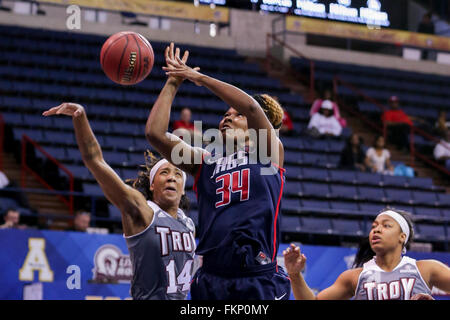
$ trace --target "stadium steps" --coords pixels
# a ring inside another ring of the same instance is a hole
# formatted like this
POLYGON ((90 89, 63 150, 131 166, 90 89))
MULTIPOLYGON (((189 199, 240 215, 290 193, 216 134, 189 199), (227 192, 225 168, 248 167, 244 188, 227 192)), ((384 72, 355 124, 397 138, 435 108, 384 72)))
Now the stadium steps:
MULTIPOLYGON (((70 210, 62 203, 60 199, 53 195, 49 195, 26 193, 26 197, 29 202, 31 208, 36 208, 37 213, 58 214, 68 215, 70 210)), ((4 152, 3 162, 4 166, 4 172, 10 180, 14 181, 19 187, 21 176, 21 170, 20 166, 16 161, 12 153, 4 152)), ((27 188, 34 189, 43 189, 43 187, 35 178, 30 175, 27 175, 27 188)), ((50 226, 51 229, 57 228, 58 230, 60 225, 67 225, 67 221, 63 220, 55 219, 50 226)), ((40 218, 38 222, 42 225, 46 224, 45 218, 40 218)))

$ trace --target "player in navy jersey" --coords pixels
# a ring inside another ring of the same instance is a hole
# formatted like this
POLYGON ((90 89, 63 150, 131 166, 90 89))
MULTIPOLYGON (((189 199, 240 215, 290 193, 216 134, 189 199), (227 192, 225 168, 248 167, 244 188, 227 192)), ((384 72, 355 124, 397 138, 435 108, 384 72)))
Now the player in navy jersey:
POLYGON ((404 255, 414 236, 414 231, 412 222, 408 213, 400 210, 388 208, 380 213, 373 222, 369 237, 362 242, 356 256, 353 268, 342 273, 333 285, 317 294, 317 296, 311 291, 300 273, 305 266, 306 258, 300 251, 299 247, 292 245, 283 252, 285 259, 285 265, 291 279, 292 287, 295 298, 299 300, 309 300, 313 299, 330 300, 349 299, 353 297, 357 300, 432 300, 431 291, 433 286, 450 293, 450 268, 439 261, 433 260, 423 260, 417 261, 404 255))
POLYGON ((63 115, 72 116, 77 143, 81 153, 83 161, 102 189, 107 199, 121 211, 124 235, 130 254, 133 271, 130 293, 135 300, 148 300, 185 299, 189 291, 193 269, 195 248, 194 225, 191 219, 186 216, 181 208, 187 208, 189 202, 183 192, 187 175, 164 159, 158 161, 151 153, 146 158, 146 165, 142 167, 136 179, 125 183, 105 161, 100 147, 91 129, 84 109, 81 105, 73 103, 65 103, 44 112, 44 116, 63 115))
POLYGON ((278 267, 276 260, 280 237, 279 229, 282 192, 285 180, 283 167, 284 150, 275 130, 281 126, 283 114, 281 106, 267 94, 251 96, 234 86, 200 73, 197 68, 190 68, 185 63, 188 52, 180 59, 180 50, 172 44, 166 49, 165 56, 167 65, 164 69, 168 75, 168 79, 152 109, 146 124, 146 136, 152 146, 166 158, 183 170, 194 176, 199 209, 199 241, 197 252, 203 259, 203 265, 195 274, 191 288, 191 298, 200 300, 213 299, 260 299, 273 300, 289 299, 290 294, 290 283, 283 269, 278 267), (233 142, 222 148, 216 148, 210 153, 200 148, 191 146, 175 136, 167 133, 170 117, 171 105, 179 87, 185 78, 200 86, 204 86, 230 106, 219 125, 219 138, 233 142), (259 141, 250 138, 251 129, 258 133, 264 132, 259 141), (267 149, 268 159, 262 157, 259 152, 263 144, 267 149), (179 161, 179 154, 189 161, 179 161))

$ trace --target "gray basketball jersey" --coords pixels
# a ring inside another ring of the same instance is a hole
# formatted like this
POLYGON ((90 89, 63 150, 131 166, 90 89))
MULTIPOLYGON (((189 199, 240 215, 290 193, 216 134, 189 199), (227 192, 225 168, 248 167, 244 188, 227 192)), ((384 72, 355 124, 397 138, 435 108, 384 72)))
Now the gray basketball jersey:
POLYGON ((376 264, 374 258, 363 265, 363 269, 359 277, 356 291, 354 299, 357 300, 410 300, 411 297, 419 293, 431 294, 431 291, 421 275, 416 263, 415 259, 404 256, 395 269, 389 272, 384 271, 376 264))
POLYGON ((130 292, 134 300, 163 300, 186 299, 190 286, 193 269, 194 254, 196 247, 194 235, 195 227, 191 219, 184 214, 182 210, 178 208, 178 217, 175 219, 153 202, 147 201, 148 205, 154 210, 154 219, 147 228, 138 234, 129 237, 125 237, 130 255, 133 269, 133 275, 130 292))

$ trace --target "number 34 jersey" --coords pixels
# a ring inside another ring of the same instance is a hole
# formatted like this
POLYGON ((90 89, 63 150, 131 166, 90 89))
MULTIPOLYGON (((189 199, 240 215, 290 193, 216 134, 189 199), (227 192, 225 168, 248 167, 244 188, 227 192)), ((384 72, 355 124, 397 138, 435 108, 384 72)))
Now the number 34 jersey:
POLYGON ((131 296, 136 300, 164 300, 185 299, 189 291, 193 271, 194 255, 196 244, 194 237, 195 227, 191 219, 184 214, 182 210, 178 209, 177 219, 161 209, 155 202, 147 201, 148 205, 154 210, 154 219, 145 230, 133 236, 125 237, 133 269, 133 276, 131 284, 131 296))
POLYGON ((280 222, 281 199, 284 182, 284 170, 273 163, 264 164, 254 161, 247 151, 241 150, 228 156, 217 156, 205 155, 201 166, 196 174, 194 188, 197 195, 199 214, 198 231, 199 241, 196 253, 203 256, 203 263, 211 264, 222 270, 240 270, 254 266, 276 262, 276 257, 280 236, 279 228, 280 222))

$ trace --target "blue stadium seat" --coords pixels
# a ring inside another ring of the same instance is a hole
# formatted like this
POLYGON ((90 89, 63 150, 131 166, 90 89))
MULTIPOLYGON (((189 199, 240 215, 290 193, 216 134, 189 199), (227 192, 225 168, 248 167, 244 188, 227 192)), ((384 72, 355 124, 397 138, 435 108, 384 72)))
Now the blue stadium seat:
POLYGON ((328 184, 317 183, 307 182, 302 182, 302 187, 301 194, 302 196, 306 196, 325 197, 323 198, 329 197, 330 193, 329 187, 328 184))
POLYGON ((343 235, 356 236, 360 236, 363 234, 360 223, 358 220, 338 219, 332 219, 332 223, 333 229, 335 234, 343 235))
POLYGON ((303 217, 301 217, 301 218, 301 231, 304 232, 312 233, 325 234, 329 234, 333 233, 333 228, 331 224, 331 220, 328 218, 303 217))
POLYGON ((357 172, 356 173, 356 178, 358 183, 361 184, 365 184, 369 185, 380 186, 382 183, 382 175, 373 173, 357 172))
POLYGON ((293 166, 285 165, 286 172, 286 176, 290 178, 296 178, 301 176, 302 175, 301 168, 297 166, 293 166))
POLYGON ((438 204, 438 200, 436 195, 437 194, 433 192, 417 191, 413 191, 412 193, 413 195, 414 203, 418 204, 431 205, 433 206, 438 204))
POLYGON ((437 193, 438 200, 440 205, 442 206, 446 206, 450 207, 450 194, 441 193, 437 193))
POLYGON ((102 197, 104 196, 103 192, 99 186, 98 185, 98 184, 83 183, 83 192, 88 195, 91 196, 98 197, 102 197))
POLYGON ((419 224, 415 224, 416 230, 416 236, 417 238, 422 240, 441 241, 446 241, 446 235, 445 233, 446 231, 443 225, 420 224, 419 224))
POLYGON ((301 189, 301 183, 297 181, 286 181, 285 185, 284 183, 284 188, 283 192, 284 194, 297 195, 300 193, 301 189))
POLYGON ((324 211, 328 212, 330 208, 330 205, 328 201, 326 200, 315 200, 301 199, 301 209, 303 210, 320 211, 324 211))
POLYGON ((330 187, 331 191, 330 196, 335 198, 344 199, 351 199, 355 200, 358 199, 358 195, 357 188, 353 186, 347 186, 343 185, 331 184, 330 187))
POLYGON ((412 204, 413 202, 412 194, 411 194, 410 190, 395 189, 391 188, 386 188, 388 189, 385 189, 386 198, 390 201, 401 203, 405 203, 412 204))
POLYGON ((358 192, 359 198, 364 200, 371 201, 377 201, 382 202, 386 201, 386 196, 383 189, 379 187, 365 187, 359 186, 358 188, 358 192))
POLYGON ((312 180, 317 181, 328 182, 329 180, 329 173, 327 169, 309 168, 304 167, 306 168, 302 168, 301 173, 301 179, 304 180, 312 180))
POLYGON ((353 202, 335 201, 330 201, 330 203, 331 209, 340 211, 344 211, 349 213, 360 212, 357 202, 353 202))
POLYGON ((335 182, 345 183, 349 183, 351 184, 356 182, 356 174, 354 171, 334 170, 330 170, 330 181, 335 182))
POLYGON ((282 201, 282 209, 285 210, 291 211, 295 211, 299 210, 300 206, 300 202, 298 198, 297 199, 291 198, 283 198, 282 201))
POLYGON ((289 216, 283 215, 281 221, 281 231, 284 232, 293 233, 300 232, 301 230, 300 222, 300 218, 298 217, 289 216))
POLYGON ((115 206, 111 204, 108 204, 109 218, 113 220, 116 220, 121 221, 121 213, 119 209, 115 206))
POLYGON ((441 212, 442 211, 438 208, 420 207, 415 207, 414 210, 414 212, 416 215, 434 217, 442 217, 441 212))
POLYGON ((406 187, 408 183, 408 178, 399 176, 397 176, 383 175, 383 185, 386 186, 387 186, 406 187))

